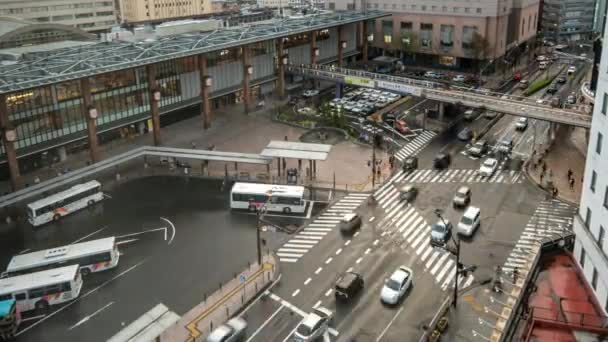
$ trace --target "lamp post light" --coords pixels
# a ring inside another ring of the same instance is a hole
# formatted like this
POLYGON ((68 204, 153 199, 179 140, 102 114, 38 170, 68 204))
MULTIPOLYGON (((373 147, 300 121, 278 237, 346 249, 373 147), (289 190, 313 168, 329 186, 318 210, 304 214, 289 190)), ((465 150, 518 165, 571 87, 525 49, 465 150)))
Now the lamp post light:
POLYGON ((158 90, 154 90, 153 93, 153 97, 154 101, 159 102, 161 99, 161 92, 158 90))
POLYGON ((347 41, 343 40, 339 43, 341 44, 341 48, 344 49, 347 47, 347 41))
POLYGON ((211 87, 213 82, 213 80, 211 76, 205 76, 204 83, 205 86, 207 87, 211 87))
POLYGON ((98 113, 96 108, 93 106, 89 106, 88 109, 88 114, 90 119, 96 119, 98 117, 98 113))
POLYGON ((249 65, 246 68, 247 73, 248 75, 252 75, 253 73, 253 66, 249 65))

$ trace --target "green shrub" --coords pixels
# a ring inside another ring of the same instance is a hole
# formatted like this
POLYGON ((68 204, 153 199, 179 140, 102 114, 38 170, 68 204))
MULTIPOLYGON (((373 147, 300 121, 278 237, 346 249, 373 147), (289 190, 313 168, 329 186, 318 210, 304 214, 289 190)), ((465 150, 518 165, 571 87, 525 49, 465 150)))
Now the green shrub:
POLYGON ((525 96, 529 96, 532 95, 542 89, 551 84, 552 80, 551 78, 545 78, 547 79, 538 80, 534 82, 529 86, 525 92, 525 96))

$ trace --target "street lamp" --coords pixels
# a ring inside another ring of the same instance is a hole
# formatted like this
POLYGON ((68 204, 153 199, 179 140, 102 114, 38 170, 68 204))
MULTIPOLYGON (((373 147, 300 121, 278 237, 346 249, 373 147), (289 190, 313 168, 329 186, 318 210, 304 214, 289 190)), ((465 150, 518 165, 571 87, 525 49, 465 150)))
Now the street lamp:
MULTIPOLYGON (((461 272, 460 268, 463 268, 460 262, 460 241, 454 237, 454 234, 451 234, 451 238, 456 248, 456 253, 455 251, 456 259, 456 263, 454 283, 454 288, 453 299, 452 304, 455 309, 457 305, 458 291, 458 277, 461 272)), ((441 209, 437 208, 434 212, 435 212, 436 216, 440 219, 446 229, 448 228, 447 222, 443 218, 441 209)), ((447 248, 443 247, 450 252, 447 248)), ((462 271, 465 271, 464 268, 462 271)))

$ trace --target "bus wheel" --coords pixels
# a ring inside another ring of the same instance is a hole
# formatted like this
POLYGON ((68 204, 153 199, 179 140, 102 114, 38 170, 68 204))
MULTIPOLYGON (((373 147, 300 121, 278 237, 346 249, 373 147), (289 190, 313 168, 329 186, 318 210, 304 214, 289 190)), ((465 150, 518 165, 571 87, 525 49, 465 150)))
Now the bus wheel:
POLYGON ((44 300, 41 300, 35 303, 35 307, 36 311, 40 313, 44 313, 48 312, 49 306, 48 302, 44 300))
POLYGON ((284 213, 289 214, 291 213, 291 208, 287 207, 286 206, 283 210, 284 213))
POLYGON ((61 215, 59 214, 55 214, 53 217, 53 221, 58 221, 61 217, 61 215))
POLYGON ((80 269, 80 272, 83 277, 89 276, 88 275, 91 273, 89 269, 90 268, 84 267, 80 269))
POLYGON ((251 212, 255 212, 256 210, 256 206, 252 205, 251 204, 248 208, 249 211, 251 212))

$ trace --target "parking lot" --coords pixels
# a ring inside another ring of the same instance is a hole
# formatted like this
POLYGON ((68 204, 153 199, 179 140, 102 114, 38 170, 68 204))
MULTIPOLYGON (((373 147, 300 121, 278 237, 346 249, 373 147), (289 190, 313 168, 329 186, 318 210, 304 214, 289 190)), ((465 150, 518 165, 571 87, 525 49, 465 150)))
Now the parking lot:
MULTIPOLYGON (((230 211, 228 197, 230 188, 221 189, 221 181, 165 176, 157 176, 131 180, 115 187, 111 192, 107 192, 105 200, 93 207, 65 217, 57 223, 34 228, 27 223, 18 223, 3 231, 0 241, 2 268, 16 254, 114 236, 119 244, 120 260, 116 268, 86 276, 79 298, 62 305, 52 306, 47 314, 43 315, 27 312, 19 334, 19 341, 105 341, 119 330, 159 303, 163 303, 171 310, 181 315, 240 271, 256 256, 255 233, 256 217, 254 213, 235 213, 230 211)), ((268 214, 264 219, 276 224, 298 226, 304 222, 304 218, 268 214)), ((267 248, 272 249, 283 244, 288 235, 278 232, 267 237, 267 248)), ((320 206, 315 205, 305 216, 318 211, 320 206)))

